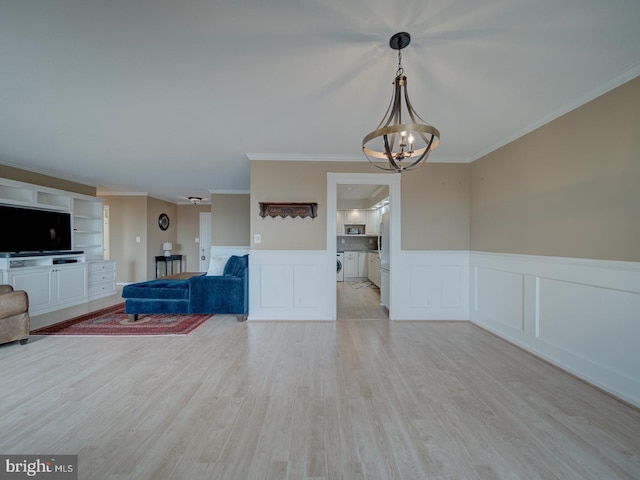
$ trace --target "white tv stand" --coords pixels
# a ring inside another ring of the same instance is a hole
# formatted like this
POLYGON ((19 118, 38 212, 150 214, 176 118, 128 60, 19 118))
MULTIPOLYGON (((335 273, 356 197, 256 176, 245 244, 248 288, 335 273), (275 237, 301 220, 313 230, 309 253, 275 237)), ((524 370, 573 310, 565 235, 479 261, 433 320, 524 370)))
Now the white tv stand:
POLYGON ((26 290, 29 296, 29 314, 36 315, 83 303, 98 298, 116 293, 116 263, 112 260, 103 260, 103 200, 99 198, 17 181, 0 178, 0 204, 69 212, 72 216, 72 251, 55 253, 36 253, 0 254, 0 283, 10 284, 17 290, 26 290))
POLYGON ((32 315, 43 313, 86 302, 88 298, 88 268, 83 251, 51 254, 35 254, 31 256, 9 254, 0 259, 0 269, 4 277, 2 282, 12 285, 15 290, 26 290, 29 296, 29 310, 32 315))

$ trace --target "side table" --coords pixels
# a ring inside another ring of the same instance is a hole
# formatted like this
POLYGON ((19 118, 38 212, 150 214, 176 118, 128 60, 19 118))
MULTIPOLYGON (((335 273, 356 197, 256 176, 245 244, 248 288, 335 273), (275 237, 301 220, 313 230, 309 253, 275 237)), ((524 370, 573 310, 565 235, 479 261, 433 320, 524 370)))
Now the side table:
POLYGON ((174 267, 173 266, 175 261, 179 261, 179 273, 183 272, 182 271, 182 259, 183 255, 171 255, 167 256, 161 255, 163 256, 155 256, 155 268, 156 278, 158 278, 158 263, 165 263, 165 268, 164 270, 165 276, 173 275, 174 271, 174 267))

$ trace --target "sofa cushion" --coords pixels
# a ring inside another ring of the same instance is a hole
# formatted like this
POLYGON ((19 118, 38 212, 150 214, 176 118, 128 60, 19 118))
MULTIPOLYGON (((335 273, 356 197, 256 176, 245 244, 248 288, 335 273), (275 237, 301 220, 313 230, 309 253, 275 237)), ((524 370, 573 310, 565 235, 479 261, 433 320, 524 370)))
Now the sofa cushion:
POLYGON ((186 314, 190 313, 189 308, 189 301, 185 299, 156 299, 134 298, 128 298, 125 303, 125 313, 130 314, 137 314, 141 313, 148 314, 186 314))
POLYGON ((123 298, 168 299, 181 300, 185 300, 189 299, 189 284, 188 280, 153 280, 127 285, 123 288, 122 295, 123 298))
POLYGON ((230 257, 225 266, 223 273, 224 276, 238 276, 247 265, 248 256, 242 256, 242 257, 234 255, 230 257))

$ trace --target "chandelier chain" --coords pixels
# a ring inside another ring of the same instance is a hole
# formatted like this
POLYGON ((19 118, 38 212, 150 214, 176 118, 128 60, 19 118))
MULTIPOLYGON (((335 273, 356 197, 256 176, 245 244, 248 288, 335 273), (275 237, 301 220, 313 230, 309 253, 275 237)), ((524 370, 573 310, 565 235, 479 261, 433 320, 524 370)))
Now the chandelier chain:
POLYGON ((398 50, 398 68, 396 73, 396 77, 399 76, 403 75, 404 71, 404 67, 403 69, 401 62, 402 58, 401 50, 398 50))

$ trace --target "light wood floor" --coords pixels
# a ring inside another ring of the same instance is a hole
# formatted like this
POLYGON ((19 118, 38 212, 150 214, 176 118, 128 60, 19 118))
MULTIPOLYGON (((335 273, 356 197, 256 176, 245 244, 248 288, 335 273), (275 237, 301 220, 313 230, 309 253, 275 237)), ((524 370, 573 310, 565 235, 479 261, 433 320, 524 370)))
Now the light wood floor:
POLYGON ((640 413, 467 322, 394 322, 373 319, 330 322, 237 322, 234 316, 216 316, 185 337, 33 337, 25 347, 15 343, 0 346, 0 451, 4 454, 79 454, 79 479, 432 479, 640 479, 640 413))
POLYGON ((377 288, 354 288, 350 285, 353 283, 357 284, 362 282, 337 282, 337 320, 363 319, 388 319, 388 310, 380 305, 380 290, 377 288))

